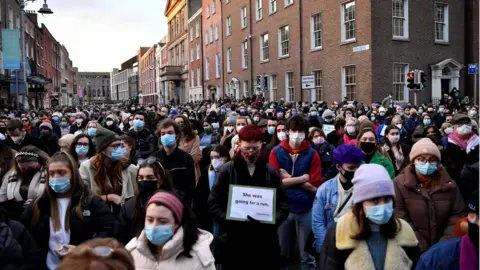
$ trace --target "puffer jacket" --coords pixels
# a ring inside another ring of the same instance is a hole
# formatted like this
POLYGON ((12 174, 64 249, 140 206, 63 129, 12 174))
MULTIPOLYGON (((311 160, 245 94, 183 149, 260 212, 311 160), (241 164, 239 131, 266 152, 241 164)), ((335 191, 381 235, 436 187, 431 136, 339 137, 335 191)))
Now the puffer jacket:
POLYGON ((172 238, 164 246, 162 252, 161 259, 157 260, 149 248, 149 242, 143 230, 138 238, 133 238, 126 246, 126 248, 131 254, 134 259, 136 269, 139 270, 162 269, 181 269, 204 270, 215 270, 214 258, 210 250, 210 244, 213 240, 213 236, 209 233, 199 229, 198 240, 192 247, 190 253, 191 259, 182 254, 183 250, 183 239, 184 235, 183 228, 180 227, 172 238))
MULTIPOLYGON (((359 232, 359 227, 352 212, 350 211, 339 219, 328 231, 320 253, 319 264, 319 269, 326 270, 335 270, 339 269, 354 270, 367 270, 376 269, 366 241, 353 239, 349 235, 354 235, 359 232)), ((412 269, 415 265, 420 255, 418 248, 418 242, 412 229, 408 223, 399 218, 400 226, 400 230, 393 239, 388 239, 384 265, 384 269, 391 270, 401 270, 412 269)))
POLYGON ((130 130, 125 134, 136 140, 135 141, 135 155, 132 160, 132 164, 136 164, 141 160, 147 159, 149 156, 157 150, 157 137, 149 130, 145 128, 138 132, 133 129, 130 130))
POLYGON ((420 247, 423 252, 433 245, 440 241, 453 238, 456 221, 465 215, 465 207, 456 183, 452 181, 445 169, 440 167, 434 175, 436 185, 430 190, 421 187, 420 183, 416 176, 414 166, 410 165, 394 179, 395 195, 395 213, 401 218, 407 221, 412 227, 420 243, 420 247))

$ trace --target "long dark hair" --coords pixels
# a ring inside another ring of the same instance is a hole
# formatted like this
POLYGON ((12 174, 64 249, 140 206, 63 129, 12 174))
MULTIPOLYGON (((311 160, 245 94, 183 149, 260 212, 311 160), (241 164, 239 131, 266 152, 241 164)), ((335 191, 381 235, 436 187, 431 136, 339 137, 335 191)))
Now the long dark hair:
POLYGON ((93 143, 93 142, 89 136, 83 133, 79 134, 73 139, 71 146, 70 144, 70 153, 72 157, 76 160, 78 160, 78 156, 75 149, 78 142, 81 138, 87 138, 89 143, 89 149, 87 153, 87 157, 90 158, 95 155, 95 147, 93 143))
MULTIPOLYGON (((364 240, 368 239, 371 233, 371 229, 369 225, 369 221, 366 217, 366 215, 364 212, 362 203, 361 202, 354 205, 352 209, 353 214, 357 223, 359 230, 356 234, 349 236, 353 239, 360 240, 364 240)), ((385 238, 391 239, 395 237, 397 233, 401 230, 401 225, 400 220, 396 216, 394 212, 389 221, 385 224, 380 226, 380 231, 385 238)), ((392 202, 394 205, 393 197, 392 202)))
MULTIPOLYGON (((159 181, 162 180, 162 184, 159 189, 174 192, 174 186, 168 171, 164 166, 160 160, 155 158, 149 158, 139 165, 138 172, 143 168, 151 168, 159 181)), ((138 211, 142 209, 143 205, 141 205, 140 191, 136 188, 135 193, 133 200, 133 209, 131 218, 132 222, 132 234, 137 235, 143 230, 145 221, 145 211, 138 211)), ((138 181, 138 174, 137 172, 137 183, 138 181)))
POLYGON ((277 125, 275 126, 275 130, 273 136, 272 134, 272 138, 270 144, 274 146, 278 145, 280 143, 277 137, 277 127, 281 125, 284 125, 286 130, 285 122, 283 121, 278 121, 277 125))
MULTIPOLYGON (((385 144, 387 144, 387 146, 391 148, 391 144, 388 138, 388 136, 387 136, 390 131, 396 129, 399 131, 399 136, 401 131, 396 125, 390 125, 386 127, 385 131, 384 135, 385 133, 384 140, 385 144)), ((400 145, 400 141, 398 142, 397 143, 398 147, 400 145)))
MULTIPOLYGON (((175 196, 182 204, 184 209, 183 211, 183 215, 180 220, 177 220, 177 217, 174 216, 176 224, 177 224, 183 228, 183 251, 180 255, 191 258, 190 252, 192 249, 193 245, 197 242, 198 238, 199 231, 196 218, 193 212, 186 202, 182 199, 175 193, 161 190, 156 192, 166 192, 171 194, 175 196)), ((149 242, 149 246, 152 253, 156 252, 155 247, 152 243, 149 242)), ((168 208, 173 213, 172 209, 170 209, 167 205, 160 203, 154 203, 158 206, 163 206, 168 208)), ((144 214, 146 217, 146 211, 149 205, 144 207, 144 214)), ((137 237, 140 235, 138 233, 137 237)))
POLYGON ((188 142, 194 139, 196 135, 193 130, 192 125, 189 119, 186 117, 182 115, 178 115, 173 119, 182 118, 184 122, 183 125, 184 125, 181 131, 182 131, 182 138, 186 138, 184 139, 188 142))

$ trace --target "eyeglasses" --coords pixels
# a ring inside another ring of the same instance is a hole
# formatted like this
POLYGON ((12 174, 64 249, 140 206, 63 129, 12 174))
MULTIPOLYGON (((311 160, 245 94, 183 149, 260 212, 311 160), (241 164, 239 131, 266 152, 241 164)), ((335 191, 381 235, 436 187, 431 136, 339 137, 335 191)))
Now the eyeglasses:
POLYGON ((80 146, 89 146, 89 143, 81 143, 79 142, 75 145, 80 146))
POLYGON ((417 163, 422 164, 422 165, 426 163, 427 162, 431 164, 434 163, 432 164, 437 164, 438 162, 437 158, 432 156, 433 157, 427 157, 429 158, 422 156, 420 156, 415 159, 417 163))

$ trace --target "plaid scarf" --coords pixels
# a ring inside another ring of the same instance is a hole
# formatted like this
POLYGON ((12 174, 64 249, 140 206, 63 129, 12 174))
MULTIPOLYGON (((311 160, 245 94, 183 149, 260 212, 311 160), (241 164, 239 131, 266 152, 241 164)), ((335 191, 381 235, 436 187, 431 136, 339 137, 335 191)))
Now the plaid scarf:
POLYGON ((468 140, 462 140, 456 132, 457 131, 453 131, 449 136, 448 134, 448 141, 453 143, 459 146, 466 151, 467 154, 478 145, 479 145, 479 138, 476 134, 472 133, 468 140))
MULTIPOLYGON (((46 166, 44 166, 39 169, 40 174, 39 183, 41 184, 45 184, 46 182, 46 176, 47 168, 46 166)), ((17 170, 13 170, 11 174, 9 176, 7 180, 7 183, 16 182, 18 181, 18 172, 17 170)), ((36 172, 34 176, 37 174, 36 172)))

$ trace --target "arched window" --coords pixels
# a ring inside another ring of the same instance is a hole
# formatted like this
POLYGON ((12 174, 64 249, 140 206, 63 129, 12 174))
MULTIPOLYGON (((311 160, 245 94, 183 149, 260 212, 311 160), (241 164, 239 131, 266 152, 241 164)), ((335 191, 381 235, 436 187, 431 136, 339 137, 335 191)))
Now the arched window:
POLYGON ((451 69, 448 67, 444 67, 442 70, 442 75, 445 76, 451 76, 451 69))

